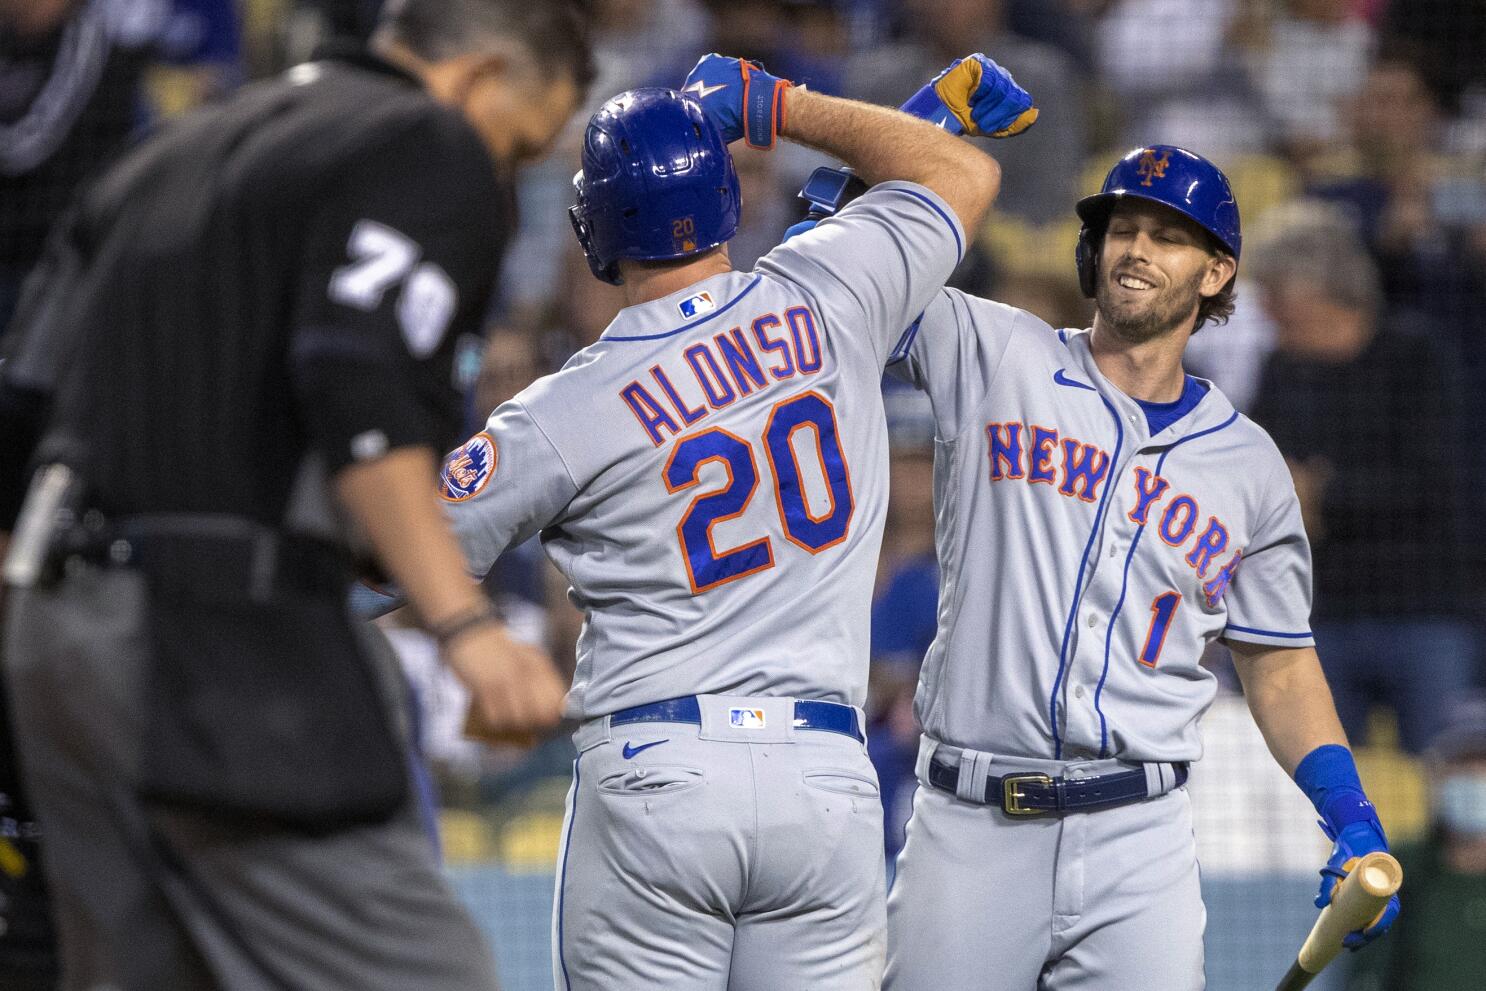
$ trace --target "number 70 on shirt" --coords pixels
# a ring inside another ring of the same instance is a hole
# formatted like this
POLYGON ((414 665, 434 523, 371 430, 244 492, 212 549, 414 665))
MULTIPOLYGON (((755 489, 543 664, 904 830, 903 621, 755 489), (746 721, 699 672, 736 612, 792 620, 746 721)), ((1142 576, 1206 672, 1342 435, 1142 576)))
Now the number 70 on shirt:
POLYGON ((834 407, 826 397, 813 390, 779 401, 771 409, 761 438, 745 438, 718 426, 678 439, 662 472, 669 493, 693 495, 676 528, 693 595, 774 567, 774 542, 767 533, 727 549, 717 548, 712 531, 718 524, 744 515, 760 487, 758 451, 762 451, 770 470, 774 499, 783 533, 788 542, 814 555, 846 540, 854 507, 849 473, 839 437, 834 407), (724 468, 724 485, 698 492, 704 466, 715 463, 724 468), (807 497, 807 480, 813 475, 825 492, 824 505, 812 508, 807 497))

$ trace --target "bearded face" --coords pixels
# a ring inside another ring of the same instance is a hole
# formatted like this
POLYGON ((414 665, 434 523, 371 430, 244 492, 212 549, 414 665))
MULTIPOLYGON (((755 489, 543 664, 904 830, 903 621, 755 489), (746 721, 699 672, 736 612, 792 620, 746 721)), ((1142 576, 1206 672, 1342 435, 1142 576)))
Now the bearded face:
POLYGON ((1138 343, 1162 335, 1195 315, 1200 298, 1201 272, 1194 273, 1181 282, 1159 281, 1150 269, 1137 265, 1129 265, 1106 274, 1097 281, 1096 302, 1104 324, 1125 340, 1138 343))
POLYGON ((1135 343, 1154 339, 1194 320, 1202 298, 1220 291, 1231 275, 1231 269, 1221 268, 1221 258, 1211 249, 1204 231, 1190 219, 1167 207, 1147 201, 1128 200, 1117 205, 1109 219, 1100 247, 1096 298, 1101 324, 1120 338, 1135 343))

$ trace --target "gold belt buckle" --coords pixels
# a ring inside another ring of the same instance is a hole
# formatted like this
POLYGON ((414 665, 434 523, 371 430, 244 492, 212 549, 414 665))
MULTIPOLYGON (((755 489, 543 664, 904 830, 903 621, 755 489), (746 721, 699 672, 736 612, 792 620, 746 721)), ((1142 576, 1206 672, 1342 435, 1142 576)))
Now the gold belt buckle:
POLYGON ((1006 814, 1013 816, 1036 816, 1045 814, 1048 810, 1022 807, 1021 800, 1027 796, 1020 790, 1019 786, 1026 783, 1035 783, 1050 787, 1054 782, 1049 775, 1038 773, 1005 775, 1002 779, 1003 793, 1003 809, 1006 814))

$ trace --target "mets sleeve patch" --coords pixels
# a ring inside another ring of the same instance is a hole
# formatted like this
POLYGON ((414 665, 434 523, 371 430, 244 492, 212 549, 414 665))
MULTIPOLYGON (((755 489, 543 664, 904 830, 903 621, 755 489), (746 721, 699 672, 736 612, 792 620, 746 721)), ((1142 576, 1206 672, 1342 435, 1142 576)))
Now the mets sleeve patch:
POLYGON ((496 469, 498 454, 494 438, 483 431, 449 454, 441 472, 440 497, 449 502, 462 502, 479 494, 486 485, 496 469))

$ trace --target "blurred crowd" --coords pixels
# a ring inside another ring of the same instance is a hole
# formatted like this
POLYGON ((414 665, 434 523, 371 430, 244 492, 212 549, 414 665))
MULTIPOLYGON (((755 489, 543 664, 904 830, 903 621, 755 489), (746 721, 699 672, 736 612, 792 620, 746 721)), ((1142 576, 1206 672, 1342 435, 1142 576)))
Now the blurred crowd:
MULTIPOLYGON (((588 109, 628 87, 678 84, 698 55, 712 50, 759 59, 773 72, 830 93, 897 105, 955 57, 980 49, 1008 67, 1035 97, 1043 116, 1027 136, 992 147, 1006 175, 999 203, 953 281, 964 289, 1028 309, 1055 326, 1085 326, 1091 310, 1079 293, 1072 261, 1077 224, 1072 207, 1125 148, 1156 141, 1187 146, 1215 160, 1234 181, 1246 231, 1234 318, 1199 334, 1190 351, 1191 370, 1210 379, 1272 434, 1291 463, 1317 562, 1314 626, 1341 714, 1355 742, 1390 722, 1405 754, 1425 754, 1441 733, 1446 702, 1483 683, 1486 565, 1486 229, 1486 0, 593 0, 600 68, 588 109)), ((306 58, 327 38, 367 32, 380 0, 0 0, 0 328, 49 228, 79 184, 141 133, 215 95, 306 58)), ((509 256, 487 335, 464 350, 471 423, 598 336, 620 306, 618 290, 591 278, 567 226, 582 111, 555 154, 521 186, 522 234, 509 256)), ((932 423, 915 393, 892 391, 888 404, 893 440, 892 502, 873 623, 872 751, 882 773, 891 854, 908 811, 916 731, 910 705, 919 661, 934 633, 937 588, 931 495, 932 423)), ((528 756, 479 750, 459 738, 457 688, 440 678, 431 647, 415 629, 393 633, 430 707, 429 740, 451 803, 517 799, 569 759, 561 741, 528 756)), ((744 196, 743 227, 731 250, 736 267, 748 268, 803 211, 794 193, 820 159, 793 145, 769 154, 736 149, 744 196)), ((580 620, 539 551, 531 545, 505 557, 489 580, 490 593, 523 634, 569 659, 580 620)))

